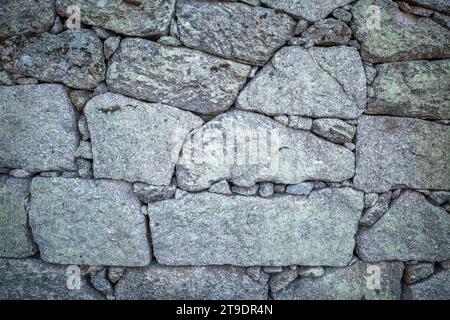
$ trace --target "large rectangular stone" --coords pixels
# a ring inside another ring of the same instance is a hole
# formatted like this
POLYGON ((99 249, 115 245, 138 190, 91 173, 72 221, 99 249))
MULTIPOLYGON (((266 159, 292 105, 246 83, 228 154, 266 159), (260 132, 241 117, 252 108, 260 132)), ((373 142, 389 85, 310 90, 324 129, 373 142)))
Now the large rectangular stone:
POLYGON ((417 119, 379 116, 361 116, 358 121, 356 152, 356 173, 354 179, 354 186, 366 192, 383 192, 397 188, 431 189, 444 190, 450 189, 450 178, 449 174, 450 168, 450 127, 445 125, 417 119))
POLYGON ((74 154, 78 146, 79 138, 77 131, 77 120, 78 116, 71 103, 69 96, 62 85, 52 84, 40 84, 36 85, 5 86, 0 88, 0 167, 13 168, 22 168, 29 171, 76 170, 74 154))
POLYGON ((363 206, 363 194, 350 188, 314 190, 308 197, 296 196, 282 196, 266 199, 257 197, 227 196, 205 192, 187 195, 181 199, 169 200, 149 204, 148 208, 154 253, 159 263, 167 265, 221 265, 228 264, 240 266, 262 265, 271 266, 302 265, 319 265, 344 266, 351 260, 355 244, 354 237, 363 206))
POLYGON ((153 262, 150 266, 143 268, 130 268, 121 279, 116 286, 116 298, 120 300, 206 300, 264 300, 268 298, 268 276, 263 273, 258 281, 254 280, 250 276, 246 274, 246 269, 232 266, 183 267, 164 266, 153 262))
POLYGON ((88 180, 76 178, 38 178, 33 179, 31 188, 30 221, 34 237, 40 249, 41 258, 46 261, 55 263, 68 264, 106 265, 121 266, 143 266, 149 264, 151 255, 147 232, 146 219, 140 212, 141 205, 139 201, 134 195, 130 184, 122 181, 100 180, 88 180))

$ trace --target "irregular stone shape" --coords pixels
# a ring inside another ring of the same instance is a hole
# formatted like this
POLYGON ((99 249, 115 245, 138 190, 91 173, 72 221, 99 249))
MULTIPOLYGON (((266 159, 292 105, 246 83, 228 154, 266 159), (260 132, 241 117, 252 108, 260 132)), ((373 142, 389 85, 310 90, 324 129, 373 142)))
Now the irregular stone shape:
POLYGON ((388 210, 390 201, 391 200, 392 192, 386 192, 377 197, 376 203, 366 210, 360 220, 360 225, 368 226, 372 226, 376 221, 378 221, 381 216, 388 210))
POLYGON ((133 191, 140 201, 147 203, 156 201, 165 200, 171 198, 174 194, 176 189, 176 185, 162 186, 153 186, 138 182, 133 185, 133 191))
POLYGON ((271 115, 283 114, 294 115, 302 115, 318 117, 356 118, 364 111, 366 102, 366 77, 358 51, 354 48, 342 46, 338 47, 305 49, 300 47, 285 47, 278 51, 272 59, 241 92, 236 102, 236 107, 240 109, 255 111, 271 115))
POLYGON ((437 273, 426 279, 420 282, 410 285, 405 285, 403 288, 403 294, 402 299, 407 300, 450 300, 450 270, 446 270, 437 273))
POLYGON ((267 198, 272 196, 274 192, 273 189, 273 184, 271 183, 261 183, 258 191, 259 191, 260 196, 267 198))
POLYGON ((312 128, 313 120, 310 118, 295 116, 289 116, 289 127, 291 127, 295 129, 308 130, 309 130, 312 128))
POLYGON ((99 178, 107 178, 123 180, 134 182, 138 181, 153 185, 169 185, 172 177, 176 162, 184 140, 191 130, 202 125, 203 120, 193 114, 165 105, 147 103, 120 95, 111 93, 107 93, 93 98, 86 104, 84 111, 87 118, 92 144, 94 163, 94 177, 99 178))
POLYGON ((372 86, 375 92, 375 98, 369 102, 367 113, 374 114, 385 114, 398 116, 423 118, 432 119, 450 119, 450 93, 448 89, 450 81, 450 59, 442 60, 425 61, 427 60, 380 64, 376 66, 377 72, 377 76, 372 86))
POLYGON ((231 111, 217 117, 195 132, 184 144, 182 154, 177 165, 177 183, 180 188, 190 191, 197 191, 207 189, 216 181, 227 180, 238 186, 250 187, 261 181, 288 184, 296 184, 308 180, 342 181, 352 177, 354 173, 354 154, 346 148, 321 139, 309 132, 291 129, 263 115, 241 111, 231 111))
POLYGON ((450 16, 450 2, 447 0, 404 0, 407 2, 420 6, 438 11, 445 13, 450 16))
POLYGON ((232 186, 231 191, 232 189, 232 192, 240 195, 249 196, 255 195, 258 191, 259 189, 259 185, 255 185, 250 187, 240 186, 232 186))
POLYGON ((138 199, 133 195, 131 185, 123 181, 91 180, 72 178, 34 178, 32 182, 29 218, 35 240, 39 247, 42 260, 50 262, 64 264, 77 264, 123 266, 143 266, 150 263, 151 254, 147 237, 146 219, 140 212, 141 205, 138 199))
POLYGON ((418 261, 428 261, 430 262, 448 260, 450 257, 450 217, 444 209, 433 205, 428 202, 422 194, 411 191, 405 191, 399 197, 395 199, 389 210, 369 229, 360 229, 357 238, 357 250, 361 259, 371 262, 392 260, 405 261, 413 260, 418 261))
POLYGON ((268 276, 263 277, 258 281, 256 281, 246 274, 246 270, 242 268, 227 266, 189 267, 178 267, 164 266, 153 262, 149 267, 128 269, 126 273, 117 284, 116 289, 116 299, 121 300, 239 300, 264 300, 268 298, 268 276))
POLYGON ((179 0, 177 4, 177 23, 181 41, 185 46, 230 59, 254 65, 264 65, 277 49, 286 43, 289 38, 295 33, 296 22, 286 14, 271 9, 250 6, 240 3, 226 3, 214 1, 196 0, 179 0))
POLYGON ((298 271, 295 269, 287 268, 281 272, 277 274, 276 274, 270 278, 270 282, 269 284, 271 292, 278 292, 285 288, 295 280, 298 276, 298 271))
POLYGON ((294 16, 303 18, 309 21, 317 21, 327 16, 331 13, 337 8, 346 5, 353 0, 315 0, 313 5, 310 0, 261 0, 262 3, 268 6, 273 8, 282 10, 294 16))
POLYGON ((55 19, 55 15, 54 2, 46 0, 28 1, 30 0, 15 0, 11 1, 0 1, 0 39, 18 35, 41 33, 49 30, 52 26, 55 19))
POLYGON ((69 97, 63 86, 55 84, 39 84, 34 85, 6 86, 0 87, 0 167, 13 168, 22 168, 30 172, 58 170, 76 170, 74 154, 79 144, 79 139, 77 131, 77 114, 72 105, 69 97))
POLYGON ((301 35, 307 39, 312 39, 315 44, 323 46, 342 45, 348 44, 351 38, 352 33, 351 29, 347 25, 347 24, 339 20, 331 18, 328 18, 317 22, 307 29, 305 33, 301 35))
POLYGON ((312 182, 304 182, 304 183, 286 186, 286 193, 292 194, 295 195, 307 195, 312 191, 314 187, 314 183, 312 182))
POLYGON ((432 191, 428 197, 428 198, 433 204, 438 205, 442 205, 450 201, 450 192, 446 191, 432 191))
POLYGON ((95 87, 104 80, 106 67, 103 52, 103 44, 93 31, 84 29, 72 29, 56 35, 45 33, 39 36, 29 38, 25 37, 15 37, 8 39, 3 43, 1 60, 6 71, 23 74, 37 78, 42 81, 47 82, 61 82, 70 87, 78 89, 87 89, 95 87))
POLYGON ((349 142, 351 142, 356 132, 356 128, 352 125, 342 120, 338 119, 328 119, 324 118, 314 120, 312 127, 312 131, 318 135, 323 137, 333 142, 343 144, 349 142))
POLYGON ((59 14, 64 17, 70 17, 71 13, 66 7, 74 5, 80 7, 80 14, 81 22, 88 25, 100 26, 104 28, 124 35, 142 37, 150 37, 161 36, 167 34, 169 30, 170 21, 175 10, 175 0, 140 0, 138 4, 133 4, 129 1, 108 1, 86 0, 57 0, 57 9, 59 14))
POLYGON ((120 44, 121 38, 122 37, 119 36, 115 37, 111 37, 105 40, 104 43, 104 52, 106 59, 109 59, 112 55, 118 48, 120 44))
POLYGON ((225 180, 223 180, 216 183, 212 184, 210 188, 209 187, 209 192, 211 192, 221 194, 225 194, 227 195, 232 193, 228 182, 225 180))
POLYGON ((361 46, 361 54, 363 59, 373 63, 387 62, 409 60, 428 59, 445 58, 450 57, 450 31, 432 20, 428 18, 419 18, 400 11, 397 4, 390 0, 360 0, 352 7, 353 18, 352 29, 355 37, 359 42, 361 46), (376 7, 380 11, 374 10, 376 7))
POLYGON ((13 178, 8 176, 0 176, 0 257, 21 258, 31 256, 37 252, 37 248, 33 242, 31 232, 28 226, 28 216, 25 208, 27 199, 29 192, 30 180, 13 178))
POLYGON ((355 187, 366 192, 382 192, 403 187, 418 189, 426 189, 449 190, 450 186, 450 152, 450 127, 440 124, 417 119, 376 116, 363 116, 359 118, 356 142, 356 174, 353 180, 355 187))
POLYGON ((300 266, 298 269, 298 275, 301 277, 322 277, 325 271, 323 267, 314 267, 300 266))
POLYGON ((434 271, 434 263, 425 263, 421 262, 423 263, 410 264, 406 264, 403 276, 403 279, 406 283, 411 284, 417 282, 426 278, 432 275, 434 271))
POLYGON ((32 258, 30 259, 0 259, 0 272, 1 276, 0 287, 0 299, 5 300, 77 300, 105 299, 96 291, 87 283, 85 276, 80 276, 80 289, 68 289, 68 284, 76 286, 76 278, 71 282, 68 276, 76 277, 76 275, 71 273, 67 266, 59 266, 47 263, 39 259, 32 258))
POLYGON ((286 195, 266 199, 261 197, 233 196, 220 195, 207 192, 188 194, 179 200, 169 200, 149 204, 149 217, 155 256, 159 263, 167 265, 217 265, 228 264, 240 266, 271 266, 304 265, 317 266, 321 265, 344 266, 351 260, 355 243, 354 238, 357 228, 357 224, 363 208, 363 194, 350 188, 324 189, 312 192, 308 197, 286 195))
POLYGON ((286 289, 272 295, 275 300, 399 300, 401 295, 401 281, 403 269, 403 264, 399 262, 385 262, 373 265, 358 261, 351 266, 340 268, 327 268, 324 275, 319 277, 300 278, 296 280, 286 289), (370 286, 377 283, 371 281, 371 277, 377 276, 377 270, 381 271, 380 272, 381 281, 379 289, 370 289, 377 286, 370 286))
POLYGON ((245 65, 209 55, 198 51, 179 47, 168 47, 143 39, 123 39, 120 46, 111 59, 107 74, 107 83, 110 90, 148 101, 165 103, 179 108, 207 114, 217 114, 229 108, 233 103, 239 91, 246 81, 251 66, 245 65))

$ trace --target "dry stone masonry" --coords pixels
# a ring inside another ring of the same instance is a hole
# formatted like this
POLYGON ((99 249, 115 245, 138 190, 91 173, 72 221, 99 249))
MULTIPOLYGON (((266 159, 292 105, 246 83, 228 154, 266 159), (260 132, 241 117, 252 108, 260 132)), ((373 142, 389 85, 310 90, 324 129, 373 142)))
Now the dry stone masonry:
POLYGON ((221 299, 280 300, 327 299, 386 300, 450 299, 450 4, 448 0, 191 0, 7 0, 0 2, 0 299, 221 299))

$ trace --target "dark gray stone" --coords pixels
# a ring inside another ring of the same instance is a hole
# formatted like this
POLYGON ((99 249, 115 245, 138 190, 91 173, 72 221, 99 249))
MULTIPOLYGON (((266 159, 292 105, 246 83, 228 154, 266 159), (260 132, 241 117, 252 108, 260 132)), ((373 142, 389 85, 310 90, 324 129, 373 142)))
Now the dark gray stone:
POLYGON ((446 270, 437 273, 426 279, 420 282, 410 285, 405 285, 403 288, 403 292, 402 299, 407 300, 450 300, 450 270, 446 270))

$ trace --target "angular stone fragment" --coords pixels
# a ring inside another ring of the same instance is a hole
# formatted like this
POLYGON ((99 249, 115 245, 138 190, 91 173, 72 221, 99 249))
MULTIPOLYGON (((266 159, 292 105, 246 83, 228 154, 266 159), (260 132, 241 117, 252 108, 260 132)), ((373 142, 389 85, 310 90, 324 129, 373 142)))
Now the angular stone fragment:
POLYGON ((427 263, 421 262, 423 263, 410 263, 405 265, 405 271, 404 269, 403 279, 406 283, 411 284, 417 282, 426 278, 433 274, 434 270, 434 263, 427 263))
POLYGON ((263 197, 267 198, 272 196, 274 192, 273 188, 273 184, 271 183, 261 183, 259 189, 259 194, 263 197))
POLYGON ((85 276, 80 276, 80 289, 68 289, 68 285, 72 285, 76 288, 77 283, 69 281, 68 275, 74 274, 68 270, 68 266, 60 266, 47 263, 39 259, 32 258, 30 259, 0 259, 0 272, 1 276, 0 287, 0 299, 13 300, 80 300, 103 299, 102 295, 95 291, 87 282, 85 276))
POLYGON ((292 194, 295 195, 307 195, 312 191, 314 187, 314 183, 312 182, 304 182, 304 183, 286 186, 286 193, 292 194))
POLYGON ((380 64, 376 66, 378 74, 372 86, 375 92, 375 98, 369 102, 367 113, 374 114, 385 114, 398 116, 423 118, 430 119, 450 119, 450 93, 449 89, 450 77, 450 59, 427 61, 426 60, 380 64))
POLYGON ((160 36, 168 33, 170 23, 175 7, 175 0, 141 0, 135 4, 130 1, 108 1, 86 0, 57 0, 57 8, 59 15, 69 17, 71 13, 66 7, 75 5, 80 8, 80 13, 81 22, 88 25, 100 26, 106 29, 122 34, 130 36, 145 37, 160 36))
POLYGON ((263 300, 267 299, 268 293, 268 276, 261 277, 259 281, 256 281, 246 274, 246 270, 242 268, 227 266, 189 267, 180 267, 164 266, 153 262, 151 265, 145 268, 137 268, 129 269, 117 284, 116 289, 116 298, 120 300, 216 300, 263 300))
POLYGON ((285 195, 271 198, 219 195, 206 192, 189 194, 179 200, 169 200, 149 204, 149 217, 155 256, 159 263, 170 265, 217 265, 228 264, 242 266, 262 265, 267 266, 306 265, 317 266, 321 265, 344 266, 351 260, 355 243, 354 236, 363 206, 363 194, 348 187, 339 189, 325 189, 313 192, 307 197, 285 195))
POLYGON ((405 285, 403 288, 403 292, 402 299, 407 300, 450 300, 450 270, 445 270, 435 274, 428 278, 420 282, 410 285, 405 285))
POLYGON ((43 0, 30 1, 28 0, 5 0, 0 2, 0 39, 18 35, 32 34, 37 33, 42 33, 49 30, 52 26, 55 19, 55 10, 53 1, 43 0))
POLYGON ((300 278, 296 280, 286 289, 273 294, 274 300, 399 300, 401 295, 401 280, 403 269, 403 264, 399 262, 385 262, 373 265, 359 261, 350 266, 341 268, 327 268, 324 275, 320 277, 310 278, 300 278), (377 283, 372 283, 372 278, 376 273, 379 269, 381 282, 379 288, 375 287, 377 283))
POLYGON ((64 264, 77 264, 123 266, 143 266, 149 264, 151 254, 147 237, 146 218, 139 213, 141 205, 138 199, 133 195, 131 185, 122 181, 70 179, 66 178, 34 178, 31 187, 30 222, 35 240, 39 247, 42 260, 50 262, 64 264))
POLYGON ((37 78, 42 81, 49 82, 61 82, 70 87, 78 89, 86 89, 93 88, 104 80, 106 68, 103 53, 103 46, 100 40, 92 31, 84 29, 72 29, 56 35, 45 33, 39 36, 30 38, 24 37, 14 37, 6 40, 3 44, 3 52, 1 59, 5 70, 11 72, 20 73, 37 78))
POLYGON ((273 275, 270 280, 269 284, 271 292, 278 292, 285 288, 295 280, 298 276, 298 270, 294 269, 287 268, 280 273, 273 275))
POLYGON ((94 177, 99 178, 119 179, 134 182, 138 181, 153 185, 169 185, 183 142, 188 133, 195 128, 200 126, 203 122, 200 118, 190 113, 165 105, 147 103, 120 95, 111 93, 107 93, 93 98, 86 104, 84 111, 87 118, 91 137, 94 162, 94 177))
POLYGON ((206 189, 215 182, 225 179, 239 186, 250 187, 261 181, 288 184, 296 184, 308 180, 342 181, 352 177, 354 173, 354 154, 346 148, 321 139, 309 132, 291 129, 263 115, 241 111, 231 111, 217 117, 195 132, 186 142, 183 147, 183 151, 177 166, 177 181, 180 188, 190 191, 197 191, 206 189))
POLYGON ((233 3, 199 0, 178 0, 177 5, 177 23, 181 41, 185 46, 237 61, 254 65, 263 65, 274 53, 280 47, 293 35, 297 23, 286 14, 271 9, 259 7, 253 7, 240 3, 233 3), (214 23, 209 20, 213 18, 214 23))
POLYGON ((392 194, 391 192, 386 192, 377 197, 376 203, 371 206, 364 213, 360 220, 360 225, 368 226, 372 226, 375 222, 379 220, 382 215, 388 210, 392 194))
POLYGON ((57 170, 75 170, 74 154, 78 146, 78 136, 76 126, 77 114, 72 105, 69 97, 63 86, 55 84, 39 84, 37 85, 6 86, 0 87, 0 167, 13 168, 22 168, 30 172, 57 170))
POLYGON ((245 196, 249 196, 256 195, 257 191, 258 193, 259 185, 255 185, 250 187, 242 186, 232 186, 231 190, 234 193, 245 196))
POLYGON ((407 2, 420 6, 438 11, 445 13, 450 16, 450 2, 447 0, 404 0, 407 2))
POLYGON ((298 269, 298 275, 301 277, 319 277, 323 276, 324 272, 325 272, 323 267, 314 267, 300 266, 298 269))
POLYGON ((351 38, 352 32, 350 28, 343 22, 339 20, 331 18, 321 20, 310 26, 302 36, 308 39, 312 39, 315 44, 322 46, 343 45, 348 44, 351 38))
POLYGON ((120 46, 111 59, 107 74, 107 82, 109 90, 152 102, 158 102, 168 104, 179 108, 207 114, 217 114, 229 108, 233 103, 239 91, 246 81, 250 66, 215 57, 208 54, 186 48, 162 46, 154 42, 142 39, 123 39, 120 46))
POLYGON ((120 44, 121 39, 122 38, 118 36, 116 37, 111 37, 105 40, 104 43, 104 52, 106 59, 109 59, 112 55, 118 48, 120 44))
POLYGON ((438 205, 442 205, 448 202, 450 202, 450 191, 434 191, 432 192, 431 192, 428 198, 433 204, 438 205))
POLYGON ((25 206, 29 193, 30 179, 19 179, 1 175, 0 178, 0 257, 19 258, 30 256, 37 252, 37 248, 32 239, 31 231, 28 226, 28 218, 25 206))
POLYGON ((93 159, 91 142, 85 141, 80 141, 80 144, 78 148, 75 153, 75 157, 78 158, 89 159, 93 159))
POLYGON ((262 3, 268 6, 276 9, 280 9, 284 11, 297 17, 303 18, 309 21, 316 21, 326 17, 331 13, 337 8, 345 5, 353 1, 351 0, 316 0, 312 4, 310 0, 261 0, 262 3))
POLYGON ((353 7, 353 18, 352 29, 356 39, 361 45, 361 53, 363 59, 374 63, 410 60, 445 58, 450 57, 450 31, 432 20, 428 18, 418 18, 401 11, 396 3, 390 0, 360 0, 353 7))
POLYGON ((313 132, 333 142, 343 144, 347 142, 351 142, 356 132, 356 128, 350 124, 342 120, 338 119, 330 119, 325 118, 314 120, 312 128, 312 132, 313 132))
POLYGON ((376 261, 385 261, 389 260, 406 261, 413 260, 430 262, 448 260, 450 257, 450 217, 444 209, 430 204, 421 193, 410 191, 405 191, 399 197, 395 199, 389 210, 369 229, 360 229, 357 238, 357 250, 361 259, 371 262, 376 261))
POLYGON ((176 189, 176 185, 162 186, 153 186, 138 182, 133 185, 133 191, 140 201, 147 203, 157 201, 165 200, 171 198, 174 194, 176 189))
POLYGON ((293 115, 302 115, 318 117, 356 118, 364 111, 366 102, 366 79, 362 63, 357 50, 350 47, 341 46, 337 47, 304 49, 300 47, 285 47, 278 51, 272 59, 241 92, 236 102, 237 108, 264 113, 270 115, 284 114, 293 115))
POLYGON ((219 194, 230 194, 232 193, 228 182, 225 179, 214 184, 209 188, 209 192, 211 192, 219 194))
POLYGON ((377 116, 361 116, 358 121, 356 157, 356 174, 353 181, 356 188, 368 192, 381 192, 404 187, 418 189, 450 190, 450 152, 450 127, 440 124, 417 119, 377 116))

